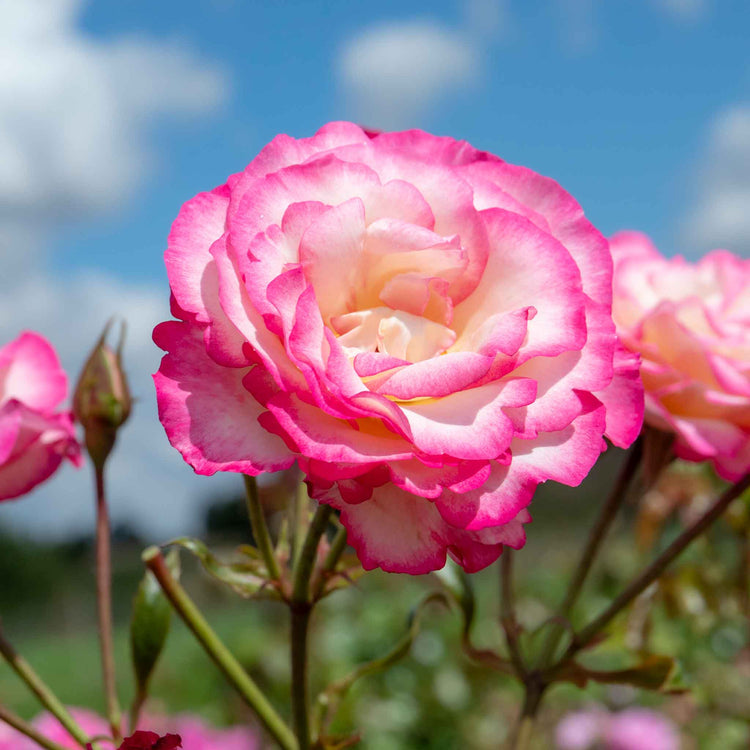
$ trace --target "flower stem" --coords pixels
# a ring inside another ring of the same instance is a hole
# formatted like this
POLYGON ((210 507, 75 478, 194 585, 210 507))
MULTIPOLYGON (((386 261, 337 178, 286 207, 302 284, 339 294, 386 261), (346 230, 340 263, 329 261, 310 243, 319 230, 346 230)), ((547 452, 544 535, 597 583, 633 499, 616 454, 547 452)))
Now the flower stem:
POLYGON ((116 741, 121 741, 121 714, 116 687, 112 616, 110 526, 104 480, 104 462, 94 462, 95 475, 97 519, 96 524, 96 567, 98 615, 102 670, 107 716, 112 733, 116 741))
POLYGON ((0 653, 19 677, 23 680, 45 708, 58 719, 60 723, 81 747, 85 747, 90 740, 83 730, 52 691, 41 679, 25 659, 19 654, 8 640, 0 627, 0 653))
POLYGON ((292 704, 294 726, 300 750, 309 750, 311 744, 309 710, 309 695, 307 674, 308 636, 309 622, 313 604, 310 588, 310 582, 315 565, 319 542, 325 532, 333 509, 326 505, 319 505, 307 530, 307 534, 296 558, 293 574, 292 594, 289 602, 291 617, 291 638, 292 704))
POLYGON ((301 481, 298 486, 295 496, 292 501, 291 522, 291 563, 293 567, 296 567, 305 537, 307 533, 309 522, 309 499, 306 484, 301 481))
POLYGON ((0 721, 4 722, 26 736, 38 745, 49 750, 66 750, 63 746, 49 739, 37 731, 35 728, 13 713, 0 705, 0 721))
POLYGON ((259 688, 211 628, 180 584, 173 578, 159 549, 151 546, 143 552, 143 560, 156 578, 172 605, 207 653, 246 702, 254 711, 267 730, 283 750, 298 750, 298 744, 290 729, 284 722, 259 688))
POLYGON ((519 679, 524 681, 526 674, 526 669, 523 660, 518 639, 519 628, 515 614, 515 604, 513 588, 513 554, 510 548, 506 546, 501 556, 501 596, 500 605, 501 623, 504 630, 512 664, 519 679))
POLYGON ((536 679, 534 675, 530 675, 525 681, 524 701, 516 731, 512 741, 512 750, 527 750, 530 746, 534 728, 535 719, 547 684, 536 679))
MULTIPOLYGON (((568 621, 595 559, 610 528, 627 495, 628 490, 641 464, 643 452, 643 440, 639 438, 629 453, 615 483, 590 532, 576 569, 568 585, 564 599, 557 612, 556 619, 564 624, 568 621)), ((545 644, 540 660, 542 666, 548 665, 552 659, 565 630, 565 625, 562 624, 552 630, 545 644)))
POLYGON ((719 497, 708 511, 690 527, 684 531, 645 569, 629 583, 626 587, 604 611, 578 633, 574 635, 565 657, 569 658, 586 645, 623 609, 660 576, 676 557, 695 539, 710 527, 724 512, 735 499, 750 487, 750 473, 748 473, 719 497))
POLYGON ((270 579, 277 582, 281 579, 280 571, 271 540, 263 509, 259 498, 256 479, 252 476, 243 475, 246 493, 246 502, 255 543, 263 558, 270 579))

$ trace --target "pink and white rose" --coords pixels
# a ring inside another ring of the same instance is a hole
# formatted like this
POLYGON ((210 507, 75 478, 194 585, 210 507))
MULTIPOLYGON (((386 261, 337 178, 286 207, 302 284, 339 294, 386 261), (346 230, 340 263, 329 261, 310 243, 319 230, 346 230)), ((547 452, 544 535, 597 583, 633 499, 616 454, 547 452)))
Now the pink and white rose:
POLYGON ((66 458, 80 466, 80 449, 75 437, 71 414, 67 411, 56 411, 67 392, 67 379, 54 350, 48 341, 38 334, 27 331, 0 349, 0 500, 15 498, 28 492, 51 475, 66 458))
POLYGON ((581 482, 602 452, 605 432, 616 445, 627 446, 641 429, 642 397, 636 358, 617 351, 611 308, 612 263, 607 241, 585 218, 579 204, 555 182, 462 142, 417 131, 371 134, 350 123, 331 123, 307 140, 278 136, 245 169, 218 188, 187 201, 173 225, 165 255, 176 321, 158 325, 153 339, 167 353, 155 378, 160 417, 170 440, 197 473, 276 471, 299 462, 314 498, 338 509, 364 567, 421 574, 442 567, 448 553, 468 571, 480 570, 498 557, 503 546, 522 547, 528 506, 537 485, 550 479, 574 486, 581 482))
POLYGON ((680 257, 665 259, 645 235, 630 231, 617 234, 610 240, 615 263, 613 313, 621 339, 629 350, 639 353, 642 359, 642 374, 646 395, 646 421, 655 427, 676 434, 675 451, 679 457, 692 461, 710 460, 723 478, 734 482, 750 470, 750 261, 717 249, 693 264, 680 257))

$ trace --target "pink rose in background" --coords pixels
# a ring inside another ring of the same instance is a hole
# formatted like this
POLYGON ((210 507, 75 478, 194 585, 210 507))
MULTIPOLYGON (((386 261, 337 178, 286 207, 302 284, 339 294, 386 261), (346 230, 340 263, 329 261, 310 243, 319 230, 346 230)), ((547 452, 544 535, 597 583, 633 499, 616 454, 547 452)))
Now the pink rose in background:
POLYGON ((198 717, 186 714, 162 719, 162 727, 181 736, 184 750, 260 750, 261 745, 259 734, 251 728, 242 726, 226 728, 217 728, 211 727, 198 717))
POLYGON ((80 466, 80 451, 75 436, 70 412, 55 412, 67 391, 67 378, 51 345, 37 333, 26 332, 0 349, 0 500, 14 498, 28 492, 51 475, 65 458, 80 466))
MULTIPOLYGON (((144 716, 140 723, 143 730, 154 730, 159 737, 168 734, 178 734, 182 740, 182 747, 186 750, 258 750, 261 746, 258 731, 252 727, 241 726, 226 728, 216 728, 209 725, 200 718, 189 714, 180 714, 173 716, 153 715, 144 716)), ((80 750, 79 746, 61 725, 55 717, 47 713, 42 713, 33 722, 33 726, 49 739, 71 750, 80 750)), ((111 735, 107 721, 96 713, 84 708, 73 707, 68 709, 75 720, 90 737, 111 735)), ((0 723, 0 750, 30 750, 38 746, 22 735, 0 723)))
POLYGON ((616 445, 627 446, 640 431, 643 393, 635 357, 617 351, 611 312, 611 259, 606 240, 585 218, 578 203, 555 182, 458 141, 417 132, 369 134, 349 123, 332 123, 307 140, 279 136, 241 173, 185 204, 173 226, 166 257, 175 321, 159 325, 153 339, 167 353, 155 378, 160 417, 170 440, 197 473, 276 471, 300 463, 313 497, 338 509, 364 567, 422 574, 444 566, 447 552, 470 572, 495 561, 504 545, 522 547, 528 506, 537 484, 551 479, 573 486, 581 482, 602 452, 605 432, 616 445))
POLYGON ((611 245, 615 263, 613 314, 622 340, 626 347, 642 356, 642 376, 646 393, 646 421, 657 428, 676 433, 675 451, 679 457, 693 461, 711 460, 719 475, 733 482, 750 470, 750 260, 743 260, 725 251, 713 251, 693 265, 680 257, 669 259, 662 257, 646 236, 635 232, 622 232, 612 238, 611 245))
MULTIPOLYGON (((46 712, 36 716, 31 725, 44 736, 65 748, 72 750, 80 750, 80 746, 68 733, 54 716, 46 712)), ((83 730, 90 736, 109 735, 110 731, 108 723, 104 719, 94 712, 83 708, 73 707, 68 709, 70 713, 83 730)), ((0 721, 0 750, 38 750, 39 746, 24 735, 0 721)))
POLYGON ((560 750, 592 750, 597 747, 606 750, 679 750, 680 744, 679 735, 674 725, 669 719, 655 711, 637 707, 628 709, 612 714, 600 707, 596 706, 591 708, 569 714, 558 724, 555 735, 556 747, 560 750))

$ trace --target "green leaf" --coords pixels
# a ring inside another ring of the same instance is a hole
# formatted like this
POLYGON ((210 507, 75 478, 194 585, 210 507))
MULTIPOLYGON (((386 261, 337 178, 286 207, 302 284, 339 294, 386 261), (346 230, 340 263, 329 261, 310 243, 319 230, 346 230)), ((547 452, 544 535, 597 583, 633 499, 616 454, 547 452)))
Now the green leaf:
POLYGON ((231 561, 223 561, 219 559, 210 551, 205 543, 197 539, 189 538, 179 538, 169 542, 170 545, 176 545, 186 550, 195 556, 201 563, 205 571, 215 579, 228 586, 236 593, 245 598, 265 596, 271 598, 279 598, 279 594, 275 587, 269 585, 268 576, 265 566, 256 549, 251 547, 244 546, 239 548, 236 553, 236 559, 231 561))
MULTIPOLYGON (((147 571, 140 583, 134 599, 130 630, 131 656, 136 680, 137 692, 142 698, 146 696, 149 681, 166 641, 170 625, 171 615, 171 607, 151 571, 147 571)), ((179 579, 179 552, 173 551, 167 555, 166 561, 174 577, 179 579)))
POLYGON ((585 687, 589 680, 602 684, 626 684, 642 689, 660 692, 680 692, 683 688, 675 684, 677 665, 672 657, 656 655, 652 655, 647 657, 638 664, 632 667, 620 670, 606 671, 590 669, 576 662, 571 661, 557 669, 551 675, 555 681, 563 681, 570 682, 581 688, 585 687))

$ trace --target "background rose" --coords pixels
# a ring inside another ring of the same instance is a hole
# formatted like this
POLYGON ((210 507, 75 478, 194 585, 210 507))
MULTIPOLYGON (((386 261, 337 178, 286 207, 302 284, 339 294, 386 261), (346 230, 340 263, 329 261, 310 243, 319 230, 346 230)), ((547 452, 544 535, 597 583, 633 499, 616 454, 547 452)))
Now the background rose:
POLYGON ((592 750, 600 747, 606 750, 678 750, 680 743, 679 735, 673 723, 666 717, 653 710, 636 707, 613 713, 597 706, 568 714, 556 727, 556 746, 561 750, 592 750))
POLYGON ((171 442, 198 473, 274 471, 298 461, 317 500, 336 506, 365 567, 420 573, 442 567, 447 551, 468 570, 478 570, 497 558, 503 544, 522 547, 528 505, 537 484, 550 478, 574 486, 584 478, 602 450, 605 430, 617 445, 629 445, 640 427, 643 400, 634 357, 615 357, 615 337, 611 314, 611 261, 606 240, 587 222, 577 202, 554 182, 457 141, 416 131, 369 135, 353 124, 333 123, 306 140, 277 136, 242 173, 185 204, 171 231, 166 259, 177 322, 162 323, 154 332, 155 343, 168 352, 155 376, 160 416, 171 442))
MULTIPOLYGON (((148 714, 140 723, 143 729, 154 730, 158 733, 172 733, 180 735, 185 750, 257 750, 260 746, 258 733, 251 727, 214 728, 198 717, 190 714, 180 714, 168 717, 156 714, 148 714)), ((33 726, 49 739, 71 750, 79 750, 79 746, 61 725, 55 717, 47 713, 42 713, 34 719, 33 726)), ((89 736, 108 736, 110 732, 108 721, 94 712, 84 708, 73 707, 68 709, 76 721, 89 736)), ((37 745, 0 722, 0 750, 30 750, 37 745)))
POLYGON ((676 451, 680 457, 695 461, 710 459, 721 476, 734 482, 750 469, 750 262, 721 250, 711 252, 694 265, 679 257, 668 260, 662 257, 646 236, 636 232, 622 232, 612 238, 611 243, 615 264, 613 312, 623 343, 643 358, 642 374, 646 395, 646 420, 654 426, 677 434, 676 451))
POLYGON ((80 454, 69 412, 55 413, 55 409, 66 396, 67 378, 51 345, 37 333, 26 332, 0 349, 0 500, 17 497, 27 492, 50 476, 58 467, 64 458, 69 458, 75 465, 80 465, 80 454))

